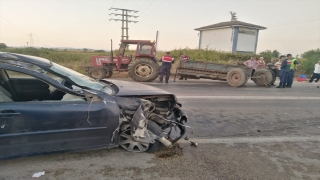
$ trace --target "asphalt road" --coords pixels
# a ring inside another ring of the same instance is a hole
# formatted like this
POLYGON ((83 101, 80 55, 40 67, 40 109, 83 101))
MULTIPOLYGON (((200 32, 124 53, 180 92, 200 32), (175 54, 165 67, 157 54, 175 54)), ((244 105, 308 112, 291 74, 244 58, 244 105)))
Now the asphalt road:
POLYGON ((188 140, 181 139, 178 145, 169 150, 165 149, 155 154, 141 153, 137 154, 118 149, 65 153, 0 161, 0 179, 30 179, 33 173, 41 171, 47 171, 40 179, 273 179, 320 179, 320 102, 320 84, 295 82, 292 88, 283 89, 259 87, 249 81, 245 87, 237 88, 231 87, 225 82, 206 80, 193 80, 181 81, 175 82, 170 81, 169 84, 145 83, 176 94, 189 118, 188 124, 194 128, 194 134, 189 130, 187 134, 188 140), (198 142, 198 147, 191 147, 189 141, 198 142))

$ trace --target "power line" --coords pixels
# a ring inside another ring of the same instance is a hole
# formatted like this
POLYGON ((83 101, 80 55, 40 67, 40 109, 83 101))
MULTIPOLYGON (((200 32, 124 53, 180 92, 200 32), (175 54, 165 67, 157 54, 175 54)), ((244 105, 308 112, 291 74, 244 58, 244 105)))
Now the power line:
POLYGON ((307 17, 299 19, 297 19, 293 21, 288 21, 290 22, 287 21, 279 23, 271 24, 267 25, 270 26, 272 27, 273 26, 281 25, 287 23, 293 23, 303 21, 307 21, 307 19, 316 18, 316 17, 319 18, 319 16, 310 16, 312 17, 307 17))
POLYGON ((145 10, 153 4, 156 0, 153 0, 147 7, 146 5, 146 9, 145 7, 141 12, 142 12, 141 16, 145 11, 143 10, 145 10))
POLYGON ((112 8, 112 7, 108 10, 121 11, 123 12, 121 14, 113 13, 109 14, 110 16, 114 15, 115 16, 120 16, 123 18, 119 19, 114 19, 112 18, 108 20, 112 21, 113 20, 117 22, 117 21, 121 21, 122 22, 122 26, 121 28, 122 32, 121 39, 125 39, 123 38, 129 39, 128 30, 128 23, 132 23, 130 22, 136 23, 140 21, 132 21, 127 19, 130 18, 137 18, 138 16, 131 15, 127 14, 132 12, 135 13, 139 12, 140 11, 126 9, 116 8, 112 8), (124 30, 126 30, 126 35, 124 35, 124 30))
MULTIPOLYGON (((164 0, 162 1, 150 11, 148 11, 150 12, 145 15, 144 16, 141 20, 142 20, 146 17, 149 17, 146 15, 149 15, 152 11, 153 13, 156 8, 159 8, 160 5, 163 5, 161 4, 167 0, 164 0)), ((140 13, 140 15, 141 15, 141 14, 140 13)))
POLYGON ((285 24, 275 25, 277 26, 270 26, 273 27, 279 27, 287 25, 296 24, 304 23, 305 22, 309 22, 317 20, 320 20, 320 18, 316 18, 318 19, 305 20, 305 21, 294 22, 285 24))

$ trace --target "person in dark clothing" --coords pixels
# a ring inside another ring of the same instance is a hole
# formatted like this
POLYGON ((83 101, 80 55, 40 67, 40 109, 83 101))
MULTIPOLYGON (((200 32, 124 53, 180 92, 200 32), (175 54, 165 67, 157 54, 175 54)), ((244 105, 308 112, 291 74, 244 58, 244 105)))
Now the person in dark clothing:
MULTIPOLYGON (((271 59, 271 62, 267 64, 267 68, 274 72, 275 76, 277 77, 277 73, 278 71, 276 66, 275 65, 275 59, 271 59)), ((274 86, 276 85, 272 84, 270 85, 274 86)))
POLYGON ((163 76, 166 75, 165 81, 167 84, 170 77, 170 73, 171 67, 174 62, 174 59, 171 55, 170 57, 170 52, 166 52, 166 55, 161 58, 160 60, 162 63, 162 65, 160 69, 160 77, 158 83, 163 83, 163 76))
POLYGON ((282 61, 281 65, 280 80, 279 86, 275 87, 278 88, 285 88, 285 86, 287 82, 288 77, 290 69, 291 62, 288 62, 288 59, 284 59, 287 57, 283 55, 281 56, 280 57, 280 58, 282 61))
MULTIPOLYGON (((180 55, 180 66, 181 64, 182 63, 186 61, 190 60, 190 57, 186 55, 185 56, 182 52, 180 55)), ((182 76, 178 79, 180 80, 184 80, 183 79, 187 80, 187 78, 182 76)))

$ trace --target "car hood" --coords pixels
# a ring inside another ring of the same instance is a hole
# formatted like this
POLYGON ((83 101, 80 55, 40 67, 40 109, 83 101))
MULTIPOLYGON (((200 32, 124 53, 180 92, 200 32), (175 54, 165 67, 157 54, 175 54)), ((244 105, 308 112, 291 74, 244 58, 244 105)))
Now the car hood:
POLYGON ((170 95, 172 94, 168 92, 161 89, 157 88, 147 85, 139 83, 125 81, 117 80, 108 80, 108 82, 109 82, 116 85, 118 87, 119 91, 116 95, 117 96, 132 96, 149 95, 170 95))

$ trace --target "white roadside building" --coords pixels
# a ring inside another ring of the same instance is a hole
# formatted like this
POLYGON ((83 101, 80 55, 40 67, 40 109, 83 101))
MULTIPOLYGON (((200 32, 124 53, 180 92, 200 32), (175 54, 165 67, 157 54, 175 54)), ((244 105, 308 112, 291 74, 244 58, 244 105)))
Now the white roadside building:
POLYGON ((199 49, 210 49, 220 51, 246 53, 256 53, 257 46, 258 40, 259 30, 263 30, 267 28, 262 26, 261 26, 239 21, 235 20, 223 22, 202 27, 194 29, 197 31, 200 31, 199 36, 199 49))

